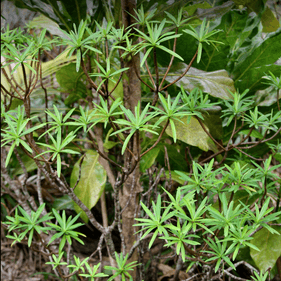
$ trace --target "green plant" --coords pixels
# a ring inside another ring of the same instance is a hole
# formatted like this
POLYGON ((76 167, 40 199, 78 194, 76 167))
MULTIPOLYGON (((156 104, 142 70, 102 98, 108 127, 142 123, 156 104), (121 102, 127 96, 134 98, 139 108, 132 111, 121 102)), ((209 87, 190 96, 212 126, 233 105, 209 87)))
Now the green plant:
POLYGON ((109 276, 103 273, 96 273, 96 272, 100 266, 100 263, 96 265, 91 268, 89 264, 87 262, 86 264, 87 269, 89 273, 90 274, 80 274, 80 276, 86 277, 90 277, 91 279, 89 280, 94 281, 94 278, 99 277, 105 277, 109 276))
POLYGON ((258 281, 264 281, 266 280, 268 276, 268 272, 264 273, 266 274, 260 273, 260 275, 258 275, 258 273, 254 271, 255 276, 252 276, 253 280, 258 281))
POLYGON ((127 276, 130 280, 133 280, 131 275, 127 272, 133 270, 133 267, 137 266, 136 261, 126 264, 128 257, 128 255, 126 255, 123 259, 123 256, 121 252, 119 257, 115 251, 115 256, 117 264, 117 267, 107 266, 105 266, 105 269, 107 269, 115 271, 115 272, 108 280, 108 281, 112 280, 116 277, 120 275, 122 279, 120 280, 125 281, 126 279, 127 276))
POLYGON ((199 42, 198 46, 197 63, 199 63, 201 59, 202 54, 202 50, 203 46, 202 43, 213 44, 215 47, 214 43, 221 43, 221 42, 214 40, 209 39, 209 36, 210 38, 222 30, 213 30, 209 32, 209 24, 208 22, 206 26, 206 19, 204 19, 200 27, 200 29, 198 33, 190 24, 189 27, 191 30, 188 29, 184 30, 184 32, 192 36, 199 42))
POLYGON ((3 142, 1 146, 3 146, 7 144, 12 142, 9 152, 6 159, 5 166, 7 166, 9 162, 15 147, 22 145, 27 151, 31 153, 33 152, 32 150, 26 141, 21 138, 28 134, 29 134, 41 127, 43 126, 43 124, 32 127, 26 130, 27 125, 31 119, 29 118, 25 118, 24 115, 24 108, 22 108, 22 110, 19 106, 18 109, 16 116, 14 116, 11 114, 4 114, 5 120, 5 121, 8 125, 8 129, 3 129, 3 133, 4 131, 2 142, 3 142))
MULTIPOLYGON (((179 271, 187 270, 189 275, 207 280, 222 280, 228 277, 244 279, 235 271, 240 263, 252 270, 252 263, 262 272, 274 267, 280 251, 270 259, 259 243, 258 235, 266 230, 268 240, 279 245, 280 225, 280 131, 279 80, 280 67, 274 63, 280 56, 280 27, 263 39, 259 26, 267 21, 261 19, 266 8, 255 6, 255 20, 244 10, 238 11, 233 7, 225 9, 217 4, 215 8, 223 13, 215 19, 209 3, 175 4, 177 14, 161 0, 155 10, 150 1, 139 1, 140 10, 134 1, 112 1, 110 5, 100 4, 105 8, 88 15, 81 3, 78 21, 65 0, 56 2, 44 3, 54 14, 49 15, 62 26, 55 33, 63 34, 62 38, 50 37, 45 28, 39 37, 8 29, 2 31, 3 43, 1 47, 5 60, 1 66, 3 82, 1 89, 1 153, 1 192, 13 197, 19 205, 16 209, 5 198, 2 203, 8 205, 5 225, 11 244, 24 243, 48 258, 57 277, 65 280, 85 277, 91 280, 108 276, 108 280, 156 280, 160 277, 149 270, 156 264, 168 262, 174 269, 174 280, 178 280, 179 271), (83 223, 78 221, 79 217, 100 232, 96 237, 97 247, 91 257, 98 253, 101 261, 91 265, 89 256, 82 260, 72 253, 73 239, 83 244, 81 227, 83 223), (42 187, 60 192, 61 197, 47 203, 42 187), (52 58, 47 66, 56 68, 43 72, 42 53, 52 58), (265 91, 270 102, 266 106, 257 99, 260 91, 265 91), (109 257, 110 266, 100 267, 104 254, 109 257), (65 205, 73 209, 79 214, 66 216, 65 205), (61 53, 53 59, 52 48, 59 45, 61 53), (199 14, 198 8, 207 10, 208 21, 199 14), (242 252, 250 252, 250 257, 243 261, 242 252), (34 188, 35 196, 31 196, 30 188, 34 188), (266 266, 259 259, 267 260, 266 266), (102 221, 97 217, 101 211, 102 221), (100 207, 94 205, 100 200, 100 207)), ((255 274, 255 280, 265 280, 269 274, 255 274)), ((36 0, 27 7, 37 10, 36 0)), ((40 5, 42 14, 47 12, 40 5)))

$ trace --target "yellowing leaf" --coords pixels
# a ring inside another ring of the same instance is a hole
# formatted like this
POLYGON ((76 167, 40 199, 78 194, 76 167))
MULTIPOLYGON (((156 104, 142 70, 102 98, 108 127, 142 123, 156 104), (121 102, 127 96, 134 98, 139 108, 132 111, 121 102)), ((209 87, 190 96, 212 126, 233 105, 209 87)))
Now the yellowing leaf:
POLYGON ((274 15, 270 8, 267 6, 265 11, 262 16, 261 21, 262 21, 263 29, 262 31, 266 33, 271 32, 273 32, 277 30, 280 26, 279 22, 275 16, 274 15))
MULTIPOLYGON (((60 69, 64 66, 76 60, 76 55, 74 55, 70 57, 67 56, 67 52, 65 52, 54 59, 50 61, 46 62, 42 62, 42 77, 43 79, 50 75, 54 74, 60 69)), ((16 71, 13 74, 13 78, 17 84, 18 84, 24 88, 23 72, 22 67, 18 67, 16 71)), ((1 72, 1 84, 9 91, 14 91, 13 88, 6 78, 2 71, 1 72)), ((11 73, 10 68, 9 66, 5 66, 4 68, 9 78, 11 79, 11 73)), ((29 83, 30 71, 26 66, 25 70, 27 78, 27 82, 29 83)), ((3 56, 0 61, 4 63, 5 59, 3 56)), ((23 96, 25 94, 19 89, 17 90, 21 92, 22 92, 23 96)), ((27 61, 28 64, 30 64, 30 61, 27 61)), ((37 85, 39 85, 39 81, 38 80, 37 85)), ((12 64, 12 69, 14 65, 15 64, 12 64)))

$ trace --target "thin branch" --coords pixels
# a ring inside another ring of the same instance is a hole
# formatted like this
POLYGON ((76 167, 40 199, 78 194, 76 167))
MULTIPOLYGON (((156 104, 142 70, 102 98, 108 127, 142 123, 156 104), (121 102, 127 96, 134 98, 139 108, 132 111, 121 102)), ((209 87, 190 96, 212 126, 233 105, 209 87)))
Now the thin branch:
POLYGON ((157 60, 156 49, 155 46, 153 51, 154 63, 155 71, 156 79, 155 92, 156 96, 158 94, 159 84, 159 76, 158 65, 157 60))
POLYGON ((169 159, 167 148, 168 147, 164 146, 165 154, 165 160, 167 161, 165 161, 167 165, 169 174, 169 181, 168 188, 169 186, 168 190, 171 191, 172 184, 172 180, 171 171, 169 159))
MULTIPOLYGON (((8 95, 12 98, 16 98, 22 100, 21 98, 16 96, 8 91, 4 86, 4 85, 1 84, 1 90, 2 90, 8 95)), ((5 94, 4 95, 5 97, 5 94)))
POLYGON ((25 88, 25 92, 27 95, 28 91, 27 78, 25 68, 23 63, 21 63, 21 65, 23 73, 25 88))
MULTIPOLYGON (((5 69, 3 67, 2 69, 3 73, 8 82, 12 87, 17 94, 18 94, 20 98, 18 98, 22 100, 24 99, 23 97, 17 89, 13 84, 11 79, 9 77, 5 69)), ((18 86, 19 86, 20 89, 21 87, 16 83, 16 84, 18 86)), ((23 89, 22 90, 24 93, 23 89)))
MULTIPOLYGON (((25 98, 25 99, 29 98, 30 95, 33 91, 36 85, 38 80, 39 74, 38 75, 39 71, 40 61, 38 61, 37 66, 36 72, 35 81, 33 84, 33 86, 30 90, 31 82, 30 80, 30 83, 27 94, 25 98)), ((39 57, 40 59, 40 56, 39 57)))
MULTIPOLYGON (((157 90, 156 89, 156 85, 152 76, 148 65, 147 60, 145 60, 145 65, 149 76, 152 83, 154 87, 153 91, 157 90)), ((146 53, 146 48, 144 48, 144 56, 146 53)))
POLYGON ((262 161, 265 159, 260 158, 256 158, 243 151, 243 150, 237 147, 235 148, 238 150, 243 154, 256 161, 262 161))
POLYGON ((182 280, 183 281, 190 281, 194 278, 201 275, 204 275, 204 273, 198 273, 186 279, 182 280))
POLYGON ((89 136, 95 149, 99 154, 99 155, 114 165, 119 167, 120 169, 124 170, 124 167, 120 165, 108 157, 103 153, 102 153, 98 147, 94 142, 95 141, 94 138, 94 134, 91 130, 87 131, 89 132, 89 136))
POLYGON ((248 281, 248 279, 238 277, 232 274, 227 271, 223 271, 225 274, 229 276, 235 280, 244 281, 248 281))
POLYGON ((143 80, 142 79, 139 74, 136 68, 136 66, 134 60, 133 61, 133 67, 136 74, 139 80, 145 85, 152 91, 154 91, 154 88, 152 87, 143 80))
POLYGON ((81 159, 79 163, 79 171, 77 180, 73 188, 74 191, 77 186, 81 178, 81 172, 82 168, 81 170, 83 162, 86 155, 87 154, 83 154, 81 158, 79 159, 81 159))
MULTIPOLYGON (((44 201, 43 200, 42 194, 41 179, 41 170, 39 169, 37 169, 37 188, 38 200, 40 205, 43 205, 44 201)), ((46 215, 47 213, 45 207, 44 208, 42 212, 43 215, 46 215)), ((43 222, 43 223, 46 227, 45 222, 43 222)))
MULTIPOLYGON (((161 84, 160 82, 159 88, 161 89, 162 86, 169 72, 172 65, 174 59, 174 55, 172 55, 170 62, 166 71, 163 78, 162 79, 161 84)), ((176 47, 177 37, 175 37, 174 40, 173 48, 173 52, 177 51, 176 50, 176 47)), ((177 26, 175 34, 179 33, 178 32, 178 28, 177 26)))
POLYGON ((204 124, 198 116, 195 116, 195 117, 205 132, 213 141, 215 143, 221 148, 225 150, 225 148, 217 141, 216 141, 206 128, 204 124))
POLYGON ((254 143, 254 145, 249 147, 238 147, 241 149, 249 149, 256 146, 256 144, 264 143, 268 141, 273 139, 274 137, 278 135, 281 130, 281 126, 276 132, 275 134, 270 137, 266 139, 262 139, 261 141, 256 142, 241 143, 241 145, 253 144, 254 143))
MULTIPOLYGON (((88 73, 86 69, 86 67, 83 60, 82 53, 81 54, 81 65, 84 72, 91 86, 96 90, 98 89, 98 87, 91 78, 88 73)), ((106 96, 104 92, 101 91, 101 89, 99 89, 98 93, 102 95, 104 97, 106 96)))
POLYGON ((109 95, 115 102, 115 98, 112 96, 111 95, 117 87, 121 80, 124 72, 123 71, 119 77, 118 81, 117 82, 113 88, 109 93, 109 95))
POLYGON ((163 91, 164 90, 178 81, 183 77, 184 77, 184 76, 189 70, 196 58, 198 53, 198 48, 197 50, 189 64, 186 69, 183 73, 183 74, 179 76, 179 77, 169 84, 160 89, 159 88, 159 92, 163 91))
POLYGON ((168 120, 162 130, 157 140, 153 145, 140 155, 140 159, 142 157, 156 146, 160 141, 169 123, 169 120, 168 120))

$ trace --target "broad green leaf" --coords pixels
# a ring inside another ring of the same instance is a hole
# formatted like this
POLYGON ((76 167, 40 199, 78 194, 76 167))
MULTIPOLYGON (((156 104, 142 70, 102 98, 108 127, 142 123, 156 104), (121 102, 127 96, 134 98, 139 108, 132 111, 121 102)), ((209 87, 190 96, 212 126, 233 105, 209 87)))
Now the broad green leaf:
POLYGON ((106 150, 107 148, 107 150, 112 148, 118 144, 118 142, 110 141, 106 141, 106 143, 105 141, 103 145, 106 150))
POLYGON ((183 7, 184 14, 188 13, 188 17, 194 16, 187 22, 193 24, 199 22, 201 23, 201 19, 206 17, 209 19, 217 18, 223 15, 229 11, 233 6, 233 2, 229 1, 221 5, 217 5, 214 7, 207 1, 202 2, 198 3, 200 1, 192 1, 194 2, 184 0, 171 2, 167 0, 161 0, 156 2, 154 1, 141 1, 145 9, 146 12, 149 6, 150 8, 152 4, 154 8, 157 8, 154 19, 156 17, 158 21, 168 17, 164 12, 168 12, 174 16, 176 16, 181 7, 183 7))
MULTIPOLYGON (((270 65, 266 65, 255 67, 250 68, 246 70, 245 69, 245 74, 238 80, 234 78, 235 82, 235 87, 239 89, 247 89, 247 88, 253 93, 259 90, 265 89, 267 87, 264 83, 265 80, 263 79, 264 73, 268 73, 270 71, 275 75, 280 75, 281 69, 281 65, 269 64, 270 65)), ((267 106, 277 100, 277 96, 276 93, 273 93, 272 97, 267 97, 265 102, 258 105, 263 105, 267 106)), ((259 98, 258 96, 253 98, 255 98, 255 99, 259 98)), ((281 41, 281 37, 280 35, 280 39, 281 41)), ((280 51, 280 55, 281 57, 281 53, 280 51)))
POLYGON ((85 80, 85 76, 83 71, 81 68, 77 73, 76 70, 76 65, 75 63, 71 63, 61 68, 56 74, 56 78, 62 89, 62 90, 67 92, 70 94, 65 101, 65 104, 68 105, 80 99, 80 98, 84 98, 87 91, 87 90, 86 86, 84 82, 85 80))
MULTIPOLYGON (((195 117, 191 117, 191 121, 187 124, 188 116, 186 116, 180 119, 183 123, 180 122, 176 120, 174 121, 176 129, 177 137, 177 139, 182 141, 186 143, 197 147, 205 151, 211 150, 214 152, 218 151, 216 146, 212 140, 205 132, 195 117)), ((173 137, 171 127, 169 124, 165 132, 170 136, 173 137)), ((207 130, 209 131, 208 127, 207 130)))
MULTIPOLYGON (((77 25, 82 21, 80 20, 85 20, 87 15, 87 1, 85 0, 61 0, 60 2, 64 8, 63 12, 67 19, 69 22, 69 15, 71 20, 71 21, 77 25)), ((62 12, 62 10, 59 11, 62 12)))
POLYGON ((256 28, 260 22, 261 18, 255 14, 248 14, 248 12, 244 10, 245 11, 232 10, 222 17, 220 25, 215 28, 224 30, 224 32, 219 34, 220 35, 219 39, 226 44, 228 43, 230 46, 230 51, 234 53, 242 45, 246 39, 250 39, 253 32, 254 28, 256 28))
POLYGON ((56 198, 52 206, 52 208, 56 209, 57 210, 61 210, 70 209, 74 210, 74 206, 73 202, 74 203, 72 199, 71 199, 69 195, 65 195, 59 198, 56 198))
POLYGON ((185 10, 188 14, 190 16, 195 15, 193 14, 199 11, 196 9, 200 9, 202 11, 204 9, 208 9, 213 7, 206 1, 202 2, 204 3, 195 3, 195 4, 184 7, 184 12, 185 10))
MULTIPOLYGON (((253 130, 250 135, 250 136, 258 139, 262 139, 263 137, 263 135, 256 130, 253 130)), ((248 135, 248 133, 251 131, 248 129, 244 130, 241 130, 239 133, 239 134, 248 135)))
POLYGON ((272 157, 281 163, 281 153, 277 153, 272 157))
POLYGON ((43 63, 42 64, 42 74, 43 78, 55 73, 64 66, 76 60, 76 55, 75 55, 68 57, 67 55, 67 51, 58 56, 53 60, 43 63))
MULTIPOLYGON (((23 101, 18 99, 13 99, 11 105, 10 110, 15 110, 13 109, 19 108, 17 107, 23 105, 23 101)), ((2 76, 2 73, 1 74, 2 76)))
POLYGON ((205 126, 207 126, 211 135, 216 139, 222 139, 223 135, 222 121, 221 116, 221 108, 218 106, 214 106, 211 108, 205 109, 205 110, 201 112, 204 119, 202 122, 203 122, 205 126))
POLYGON ((169 159, 170 167, 171 170, 180 170, 180 171, 184 170, 184 171, 188 170, 188 166, 185 159, 184 154, 179 152, 177 146, 168 144, 166 143, 160 143, 155 147, 159 147, 160 149, 160 151, 157 157, 156 161, 159 162, 162 167, 166 167, 167 169, 167 163, 165 159, 166 159, 165 152, 165 147, 166 147, 169 159))
MULTIPOLYGON (((74 192, 83 203, 90 209, 95 206, 99 199, 104 189, 107 177, 106 172, 102 166, 98 161, 99 156, 98 153, 92 150, 88 150, 84 158, 83 162, 81 166, 81 177, 79 182, 74 190, 74 192)), ((79 174, 79 165, 81 158, 75 164, 71 174, 70 183, 70 187, 73 188, 77 181, 79 174)), ((74 202, 74 207, 77 213, 82 212, 81 217, 87 224, 88 218, 84 211, 76 204, 74 202)))
POLYGON ((261 15, 261 20, 263 27, 263 32, 273 32, 277 30, 280 26, 278 21, 271 10, 268 6, 264 6, 267 1, 257 0, 234 0, 235 4, 238 5, 242 5, 246 7, 249 12, 254 11, 257 15, 261 15))
POLYGON ((281 27, 277 32, 271 33, 263 40, 259 40, 257 44, 255 40, 249 48, 240 56, 237 63, 236 63, 232 74, 234 78, 236 88, 244 89, 248 88, 253 91, 261 88, 260 84, 265 88, 267 86, 263 84, 259 83, 264 75, 264 73, 268 73, 269 69, 274 75, 279 75, 281 70, 281 66, 273 65, 281 56, 281 50, 280 46, 281 38, 281 27))
MULTIPOLYGON (((231 94, 227 91, 235 92, 234 82, 229 76, 226 70, 219 70, 211 72, 208 72, 191 67, 185 76, 176 83, 177 86, 183 86, 185 90, 191 91, 193 89, 197 87, 203 91, 215 97, 218 97, 224 99, 228 99, 232 98, 231 94)), ((170 83, 174 81, 182 73, 183 73, 187 66, 185 63, 178 63, 173 69, 166 79, 170 83)))
POLYGON ((159 0, 157 1, 138 1, 138 5, 141 3, 143 5, 145 13, 147 14, 152 8, 156 8, 155 14, 154 18, 161 21, 162 20, 165 18, 167 18, 167 16, 165 13, 165 11, 170 13, 175 16, 177 14, 181 7, 183 7, 186 5, 186 1, 185 0, 175 1, 172 2, 168 0, 159 0))
MULTIPOLYGON (((123 101, 123 85, 122 80, 121 80, 115 90, 113 91, 112 95, 116 100, 119 96, 123 101)), ((115 83, 110 80, 108 80, 108 87, 110 92, 114 87, 116 83, 115 83)), ((117 83, 119 77, 120 76, 116 77, 118 76, 114 77, 114 79, 117 83)), ((124 78, 125 74, 124 73, 122 78, 124 78)))
MULTIPOLYGON (((223 42, 225 44, 221 44, 215 43, 209 45, 205 43, 202 44, 202 50, 203 48, 201 59, 199 64, 195 61, 192 66, 198 69, 206 71, 214 71, 224 69, 226 68, 228 60, 229 60, 228 56, 230 48, 229 44, 226 42, 224 32, 220 32, 211 37, 212 40, 219 41, 223 42)), ((176 53, 184 59, 184 63, 188 65, 196 52, 198 48, 198 41, 194 37, 186 33, 182 30, 190 29, 188 24, 184 24, 183 26, 179 28, 179 33, 183 35, 177 39, 176 53)), ((161 65, 167 67, 170 60, 168 56, 164 52, 157 50, 157 59, 161 65)), ((220 23, 220 18, 217 18, 217 20, 211 23, 211 30, 216 29, 220 23)), ((169 40, 168 42, 164 42, 165 47, 172 49, 173 47, 173 40, 169 40)), ((201 24, 201 20, 196 20, 192 21, 192 26, 195 27, 194 22, 196 25, 201 24)), ((174 60, 174 64, 182 62, 176 58, 174 60)), ((201 16, 204 17, 204 15, 201 16)))
POLYGON ((160 148, 156 146, 156 147, 151 150, 142 157, 140 163, 140 171, 143 173, 149 168, 153 165, 160 151, 160 148))
POLYGON ((208 9, 207 5, 206 7, 198 7, 197 13, 196 13, 201 20, 202 20, 205 18, 212 19, 216 19, 223 16, 223 15, 227 13, 232 9, 234 5, 232 1, 226 1, 226 2, 220 5, 213 5, 213 8, 211 5, 208 9))
MULTIPOLYGON (((273 234, 272 234, 266 229, 264 228, 259 231, 253 235, 253 240, 250 242, 261 250, 257 251, 251 248, 250 250, 250 254, 259 269, 260 270, 264 272, 270 267, 272 268, 276 262, 277 260, 281 255, 281 235, 273 234)), ((281 234, 281 227, 273 226, 271 227, 273 228, 281 234)))

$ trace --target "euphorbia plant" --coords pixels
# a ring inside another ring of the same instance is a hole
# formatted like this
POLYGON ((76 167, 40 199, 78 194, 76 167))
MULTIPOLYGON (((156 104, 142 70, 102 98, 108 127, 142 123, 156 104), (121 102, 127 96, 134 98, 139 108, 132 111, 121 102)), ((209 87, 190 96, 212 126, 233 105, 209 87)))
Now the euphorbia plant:
MULTIPOLYGON (((280 212, 276 203, 280 201, 280 179, 275 173, 281 165, 274 163, 272 156, 278 154, 278 145, 275 141, 280 135, 280 112, 276 108, 264 113, 255 103, 249 89, 235 89, 233 82, 223 86, 224 95, 220 96, 204 84, 204 77, 187 89, 181 82, 201 63, 205 64, 205 57, 213 43, 217 49, 221 41, 216 39, 223 30, 211 28, 212 24, 204 19, 196 28, 196 21, 184 27, 185 36, 180 27, 192 18, 185 18, 182 8, 176 16, 166 13, 172 21, 152 20, 155 10, 145 15, 143 7, 126 6, 127 1, 122 1, 125 17, 121 24, 108 17, 103 24, 96 22, 94 26, 86 19, 63 31, 64 37, 55 39, 65 50, 56 59, 66 58, 67 66, 58 65, 56 77, 60 84, 57 106, 53 104, 47 86, 49 81, 44 80, 44 64, 40 59, 40 50, 48 51, 50 46, 32 37, 8 30, 3 35, 6 40, 2 46, 6 61, 1 68, 5 81, 2 90, 2 128, 3 132, 2 147, 3 156, 1 166, 3 182, 2 186, 3 192, 9 193, 11 189, 21 206, 15 212, 15 217, 7 216, 8 231, 15 233, 6 237, 24 243, 28 234, 28 243, 45 255, 58 276, 64 279, 77 275, 91 278, 104 277, 111 273, 110 279, 148 280, 149 264, 145 259, 145 252, 150 253, 151 259, 159 260, 164 249, 175 259, 176 266, 174 280, 178 278, 179 271, 187 268, 191 273, 200 269, 203 280, 220 280, 224 275, 232 276, 239 263, 239 252, 246 248, 250 251, 260 251, 254 236, 260 231, 269 231, 270 235, 279 235, 280 212), (75 230, 83 224, 78 221, 79 213, 86 224, 90 222, 100 233, 97 249, 91 256, 98 252, 102 262, 102 245, 105 244, 111 265, 106 267, 107 273, 96 273, 101 263, 91 267, 88 256, 83 261, 71 252, 73 238, 82 243, 82 233, 75 230), (60 215, 58 210, 46 208, 42 194, 41 175, 50 187, 68 195, 72 208, 78 212, 77 216, 67 218, 64 210, 60 215), (198 42, 189 62, 184 58, 186 54, 177 52, 177 41, 184 36, 198 42), (27 190, 28 180, 37 169, 37 199, 32 198, 27 190), (13 159, 18 161, 23 173, 23 180, 14 182, 13 159), (187 64, 182 73, 173 73, 172 65, 175 59, 184 60, 187 64), (36 110, 36 98, 40 88, 44 94, 42 114, 36 110), (91 210, 99 199, 101 203, 102 223, 91 210), (22 158, 26 154, 37 167, 28 171, 22 158), (69 104, 64 97, 63 90, 74 91, 74 97, 69 104), (266 154, 256 156, 254 150, 266 145, 266 154), (114 206, 113 212, 106 208, 105 194, 114 206), (117 231, 121 246, 117 245, 112 236, 113 231, 117 231), (158 244, 162 247, 152 255, 152 248, 158 244), (169 63, 165 64, 161 58, 162 54, 169 63), (16 74, 22 75, 22 79, 15 79, 16 74), (14 107, 15 100, 22 104, 14 107), (67 61, 74 56, 75 62, 67 61)), ((271 78, 266 77, 276 86, 279 80, 270 72, 271 78)), ((246 261, 245 266, 252 268, 246 261)), ((227 75, 227 81, 232 79, 227 75)))

